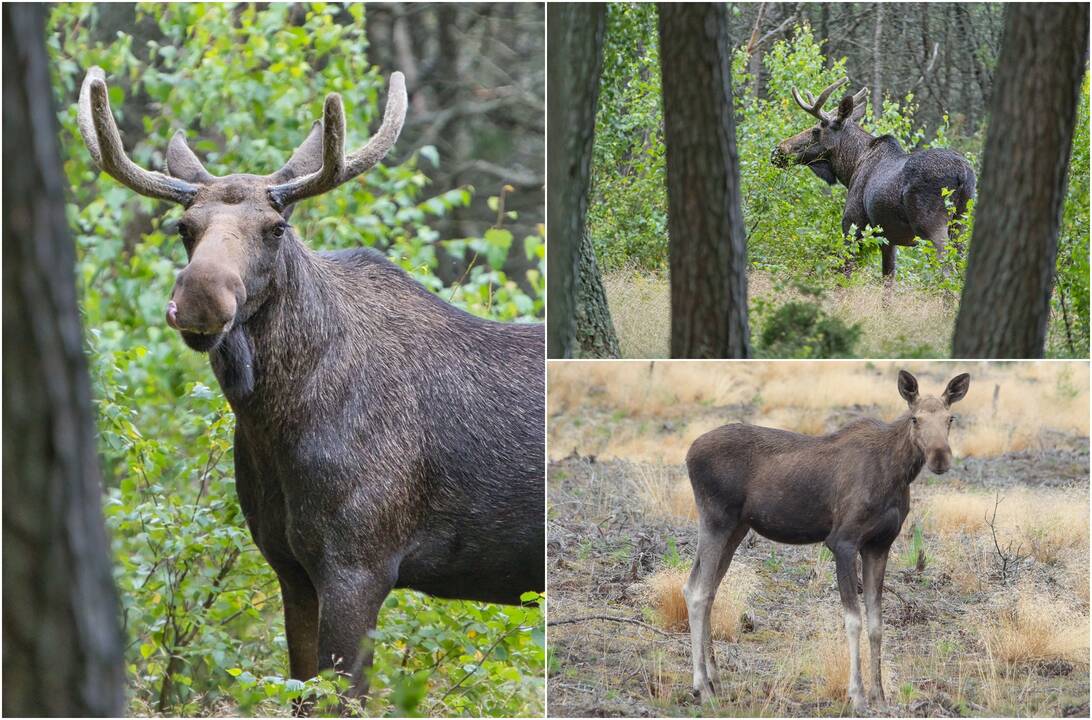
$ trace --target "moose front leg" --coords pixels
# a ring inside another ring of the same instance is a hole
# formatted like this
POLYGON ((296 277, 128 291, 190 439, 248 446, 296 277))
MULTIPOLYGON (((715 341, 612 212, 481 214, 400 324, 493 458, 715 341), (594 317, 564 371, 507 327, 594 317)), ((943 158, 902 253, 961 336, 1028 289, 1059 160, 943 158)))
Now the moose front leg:
MULTIPOLYGON (((278 573, 283 598, 286 637, 289 655, 290 677, 304 682, 318 675, 319 602, 316 591, 301 567, 298 573, 278 573)), ((297 716, 309 715, 313 703, 307 697, 293 701, 293 713, 297 716)))
POLYGON ((326 579, 319 592, 320 603, 318 649, 318 665, 320 670, 334 669, 352 680, 349 697, 362 698, 367 694, 368 684, 366 673, 372 662, 372 649, 362 647, 369 632, 375 629, 380 607, 394 585, 394 580, 389 573, 359 568, 335 567, 326 569, 326 579))
POLYGON ((868 700, 877 707, 885 705, 881 667, 882 623, 882 590, 889 548, 878 549, 867 548, 862 551, 864 596, 870 645, 871 683, 868 700))
POLYGON ((857 598, 857 577, 855 567, 857 548, 855 544, 843 541, 839 542, 828 541, 828 545, 835 557, 838 586, 844 610, 844 620, 850 660, 848 692, 855 713, 862 714, 867 710, 860 671, 860 641, 861 619, 857 598))

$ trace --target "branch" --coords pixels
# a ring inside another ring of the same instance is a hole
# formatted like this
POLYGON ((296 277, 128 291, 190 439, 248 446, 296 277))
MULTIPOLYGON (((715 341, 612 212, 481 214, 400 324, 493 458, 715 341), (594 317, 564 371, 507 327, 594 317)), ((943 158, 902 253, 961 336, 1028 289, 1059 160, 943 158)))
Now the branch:
POLYGON ((581 617, 550 620, 546 623, 548 627, 565 624, 571 624, 597 620, 601 620, 624 623, 631 623, 652 631, 662 636, 672 638, 677 638, 677 636, 659 629, 647 623, 635 619, 615 616, 601 615, 590 615, 581 617))

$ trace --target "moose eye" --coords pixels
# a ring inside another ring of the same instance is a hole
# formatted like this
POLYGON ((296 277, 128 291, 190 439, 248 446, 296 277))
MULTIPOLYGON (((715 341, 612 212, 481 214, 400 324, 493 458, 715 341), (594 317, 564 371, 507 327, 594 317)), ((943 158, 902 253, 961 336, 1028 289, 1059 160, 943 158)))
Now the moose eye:
POLYGON ((270 234, 273 239, 279 240, 283 238, 286 232, 286 225, 282 223, 277 225, 276 225, 271 229, 270 234))
POLYGON ((948 418, 948 422, 949 426, 951 426, 956 418, 955 416, 951 416, 948 418))
POLYGON ((188 225, 179 222, 178 231, 179 236, 182 241, 187 253, 191 253, 193 245, 193 236, 192 231, 188 225))
POLYGON ((912 425, 917 425, 917 423, 918 421, 916 417, 911 417, 911 421, 912 425))

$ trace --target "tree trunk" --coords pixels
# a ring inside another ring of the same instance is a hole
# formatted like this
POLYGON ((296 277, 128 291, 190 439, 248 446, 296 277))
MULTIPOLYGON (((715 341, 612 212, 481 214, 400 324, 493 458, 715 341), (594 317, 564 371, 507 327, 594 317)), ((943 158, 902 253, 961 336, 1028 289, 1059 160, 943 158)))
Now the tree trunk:
POLYGON ((549 239, 547 243, 548 277, 548 356, 556 358, 572 357, 577 348, 577 311, 581 247, 585 229, 595 119, 605 24, 605 4, 550 3, 547 8, 550 37, 547 66, 565 71, 548 73, 548 142, 550 149, 547 160, 549 194, 548 213, 549 239))
POLYGON ((585 234, 581 242, 576 298, 576 339, 580 357, 589 358, 616 358, 620 356, 620 347, 610 314, 605 290, 597 265, 593 246, 589 237, 585 234))
POLYGON ((731 46, 726 32, 728 7, 723 4, 663 4, 658 5, 667 172, 669 253, 671 281, 671 357, 678 358, 748 357, 749 353, 746 278, 746 246, 740 202, 740 187, 731 90, 731 46))
POLYGON ((964 289, 953 341, 954 357, 1003 358, 1036 358, 1043 357, 1057 252, 1059 224, 1065 197, 1066 178, 1088 43, 1089 6, 1085 4, 1016 4, 1007 6, 1003 42, 992 93, 990 122, 983 158, 982 179, 964 289))
POLYGON ((7 716, 118 716, 123 710, 123 663, 118 611, 101 508, 101 486, 94 440, 89 385, 76 300, 74 246, 67 230, 64 200, 65 184, 57 142, 59 130, 54 111, 44 36, 45 7, 38 5, 3 5, 4 180, 3 209, 3 543, 3 713, 7 716))
POLYGON ((874 7, 874 22, 873 33, 872 84, 871 93, 873 105, 873 118, 879 118, 883 112, 882 79, 882 65, 881 60, 884 54, 884 50, 882 46, 883 39, 884 7, 883 3, 876 3, 874 7))

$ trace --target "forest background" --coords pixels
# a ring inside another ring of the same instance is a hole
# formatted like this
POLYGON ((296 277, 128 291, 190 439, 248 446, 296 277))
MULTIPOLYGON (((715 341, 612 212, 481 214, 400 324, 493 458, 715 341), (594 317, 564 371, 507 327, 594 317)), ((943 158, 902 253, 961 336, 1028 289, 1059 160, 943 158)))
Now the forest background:
MULTIPOLYGON (((410 96, 408 119, 398 144, 384 162, 361 180, 297 207, 292 224, 314 249, 374 246, 442 298, 479 316, 506 321, 540 321, 544 312, 543 150, 544 24, 542 8, 532 5, 309 5, 59 4, 52 11, 48 33, 65 168, 72 190, 67 219, 78 246, 77 280, 91 375, 106 496, 104 502, 126 637, 129 714, 138 715, 289 714, 292 700, 306 692, 332 704, 344 686, 336 679, 289 680, 280 598, 275 576, 252 543, 234 493, 232 415, 203 356, 188 350, 163 321, 163 309, 186 255, 173 227, 180 210, 136 195, 95 169, 76 127, 76 93, 88 66, 103 66, 127 151, 142 167, 161 168, 170 134, 181 128, 212 174, 273 172, 305 137, 327 92, 340 92, 345 100, 349 147, 361 145, 378 122, 387 77, 394 69, 405 72, 410 96)), ((543 712, 544 633, 542 611, 535 597, 520 607, 434 600, 418 593, 395 591, 379 616, 369 715, 534 715, 543 712)))
MULTIPOLYGON (((963 153, 980 173, 994 70, 1000 47, 1004 8, 996 4, 732 3, 728 15, 734 51, 732 87, 736 108, 736 137, 748 258, 751 334, 757 357, 939 357, 948 356, 974 218, 941 259, 928 243, 899 249, 895 296, 883 301, 878 238, 868 232, 858 247, 847 249, 840 231, 846 188, 829 187, 804 168, 778 169, 769 162, 774 145, 815 123, 791 100, 791 87, 814 93, 837 79, 849 77, 848 91, 869 87, 868 113, 861 126, 874 134, 891 133, 905 149, 942 146, 963 153), (848 253, 858 256, 857 272, 848 282, 839 271, 848 253), (941 272, 944 262, 955 272, 941 272)), ((616 3, 608 6, 592 167, 587 230, 603 279, 622 357, 664 357, 668 354, 669 320, 667 197, 656 6, 616 3)), ((1086 74, 1072 150, 1046 351, 1049 357, 1088 357, 1089 328, 1089 152, 1088 80, 1086 74)))

